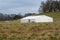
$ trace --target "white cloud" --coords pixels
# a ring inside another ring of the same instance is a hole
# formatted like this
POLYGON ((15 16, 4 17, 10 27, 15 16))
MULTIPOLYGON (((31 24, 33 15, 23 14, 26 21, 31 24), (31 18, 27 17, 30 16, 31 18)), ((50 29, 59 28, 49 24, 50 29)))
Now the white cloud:
POLYGON ((12 13, 11 14, 17 13, 15 14, 20 13, 24 14, 27 13, 35 13, 36 12, 37 14, 38 10, 38 7, 19 7, 15 8, 12 8, 5 11, 5 9, 3 12, 8 14, 12 13))

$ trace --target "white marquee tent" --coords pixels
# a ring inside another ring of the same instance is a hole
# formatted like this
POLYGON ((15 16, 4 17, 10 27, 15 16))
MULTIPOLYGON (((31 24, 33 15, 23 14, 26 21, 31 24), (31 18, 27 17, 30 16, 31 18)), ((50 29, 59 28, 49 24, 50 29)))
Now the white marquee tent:
POLYGON ((20 18, 21 23, 25 23, 36 22, 36 23, 39 22, 53 22, 53 18, 45 15, 39 15, 37 16, 31 16, 25 17, 21 19, 20 18))

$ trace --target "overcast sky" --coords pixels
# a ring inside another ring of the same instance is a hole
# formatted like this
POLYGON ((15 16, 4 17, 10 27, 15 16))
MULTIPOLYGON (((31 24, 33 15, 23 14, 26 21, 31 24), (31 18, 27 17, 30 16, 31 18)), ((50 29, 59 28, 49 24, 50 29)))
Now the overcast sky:
POLYGON ((24 14, 25 13, 30 13, 28 12, 33 13, 37 13, 38 11, 38 9, 40 5, 41 1, 45 1, 43 0, 0 0, 0 11, 1 13, 10 14, 15 14, 20 13, 24 14))

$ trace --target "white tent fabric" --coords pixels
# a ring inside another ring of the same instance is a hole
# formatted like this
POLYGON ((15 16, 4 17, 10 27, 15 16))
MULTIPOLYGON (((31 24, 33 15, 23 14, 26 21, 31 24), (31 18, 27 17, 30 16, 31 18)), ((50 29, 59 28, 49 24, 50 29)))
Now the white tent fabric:
POLYGON ((39 15, 37 16, 30 16, 22 18, 20 21, 23 23, 35 22, 53 22, 53 18, 45 15, 39 15))

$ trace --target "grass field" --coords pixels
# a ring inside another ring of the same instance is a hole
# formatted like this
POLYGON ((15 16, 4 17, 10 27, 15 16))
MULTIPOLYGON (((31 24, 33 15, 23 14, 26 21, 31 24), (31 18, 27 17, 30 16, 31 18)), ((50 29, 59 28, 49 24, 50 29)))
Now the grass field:
MULTIPOLYGON (((9 22, 0 22, 0 40, 60 40, 60 12, 46 13, 45 14, 41 14, 41 15, 47 15, 50 16, 54 18, 54 22, 53 23, 26 23, 25 25, 24 23, 20 23, 20 21, 19 20, 9 21, 9 22)), ((40 15, 40 14, 39 15, 40 15)))

